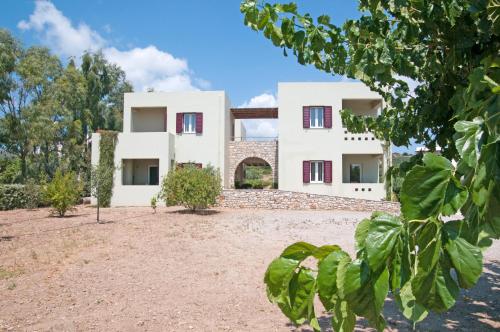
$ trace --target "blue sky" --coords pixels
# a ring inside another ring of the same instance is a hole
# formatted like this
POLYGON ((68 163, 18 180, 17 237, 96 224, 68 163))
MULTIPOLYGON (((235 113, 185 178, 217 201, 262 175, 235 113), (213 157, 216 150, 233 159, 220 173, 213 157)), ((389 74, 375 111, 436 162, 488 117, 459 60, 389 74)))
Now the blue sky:
MULTIPOLYGON (((243 17, 239 10, 239 0, 150 0, 146 1, 98 0, 59 1, 3 0, 4 11, 0 12, 0 26, 7 28, 27 46, 37 44, 46 45, 64 61, 71 56, 79 56, 85 50, 102 49, 109 60, 118 63, 125 71, 137 91, 152 87, 158 90, 175 90, 198 89, 226 90, 234 106, 270 106, 276 103, 275 97, 278 81, 337 81, 341 78, 320 72, 312 67, 299 65, 294 56, 284 57, 281 49, 275 47, 260 34, 244 26, 243 17)), ((315 16, 326 13, 330 15, 335 23, 342 24, 346 19, 359 17, 356 0, 298 0, 299 7, 315 16)), ((275 131, 275 123, 254 121, 249 123, 250 131, 268 135, 275 131)))

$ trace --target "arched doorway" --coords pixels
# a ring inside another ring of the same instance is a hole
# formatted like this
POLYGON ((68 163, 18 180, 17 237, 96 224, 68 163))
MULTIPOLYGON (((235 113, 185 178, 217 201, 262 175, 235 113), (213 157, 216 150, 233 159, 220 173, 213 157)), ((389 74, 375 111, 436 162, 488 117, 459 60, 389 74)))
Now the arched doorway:
POLYGON ((234 180, 234 189, 270 189, 277 188, 276 180, 274 177, 274 171, 270 163, 261 158, 255 157, 248 157, 241 161, 235 169, 234 180))

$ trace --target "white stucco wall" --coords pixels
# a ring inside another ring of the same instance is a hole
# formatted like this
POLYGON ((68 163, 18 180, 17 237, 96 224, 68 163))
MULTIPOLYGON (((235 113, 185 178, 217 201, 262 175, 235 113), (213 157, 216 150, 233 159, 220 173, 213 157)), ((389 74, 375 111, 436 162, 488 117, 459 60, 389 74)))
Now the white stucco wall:
POLYGON ((284 190, 371 199, 383 199, 385 195, 382 184, 371 184, 370 191, 354 190, 350 184, 343 184, 343 179, 342 154, 383 154, 382 142, 374 139, 372 134, 350 134, 343 128, 339 111, 342 107, 342 99, 381 99, 377 93, 370 91, 363 83, 279 83, 278 88, 279 118, 278 126, 279 138, 279 188, 284 190), (332 183, 303 183, 302 174, 302 164, 303 160, 332 160, 332 183), (332 129, 303 129, 303 106, 315 106, 332 106, 332 129))
MULTIPOLYGON (((159 167, 160 185, 164 175, 178 162, 193 162, 202 163, 204 167, 209 164, 220 169, 223 183, 227 182, 228 176, 228 160, 227 156, 230 131, 230 125, 229 114, 230 102, 224 91, 191 91, 187 92, 178 92, 126 93, 124 97, 124 131, 118 135, 118 141, 115 151, 115 165, 118 169, 115 173, 113 195, 111 202, 113 206, 127 205, 134 206, 149 205, 151 197, 159 192, 161 186, 147 185, 124 185, 122 179, 123 175, 122 163, 123 159, 158 159, 159 167), (176 134, 176 113, 196 113, 203 112, 203 134, 176 134), (165 133, 165 109, 167 124, 165 133), (159 132, 146 132, 152 130, 159 132), (138 117, 133 116, 133 111, 138 117)), ((93 134, 92 163, 97 165, 99 158, 99 134, 93 134)))
POLYGON ((224 91, 189 91, 185 92, 162 92, 126 93, 124 101, 124 133, 131 132, 132 122, 131 112, 133 108, 166 107, 167 113, 167 131, 175 136, 175 161, 180 163, 187 162, 193 162, 202 163, 204 167, 209 164, 221 170, 223 181, 227 179, 225 175, 226 163, 225 159, 229 137, 229 111, 230 103, 224 91), (176 134, 176 113, 195 113, 198 112, 203 113, 203 134, 176 134))

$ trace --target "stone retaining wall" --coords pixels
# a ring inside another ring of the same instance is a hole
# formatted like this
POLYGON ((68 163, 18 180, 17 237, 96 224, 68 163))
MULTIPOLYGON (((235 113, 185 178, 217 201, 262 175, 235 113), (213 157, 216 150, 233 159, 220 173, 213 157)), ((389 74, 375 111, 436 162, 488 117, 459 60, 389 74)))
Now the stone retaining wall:
POLYGON ((286 209, 309 210, 313 209, 324 210, 339 210, 362 211, 384 211, 392 213, 399 213, 399 203, 384 201, 376 201, 314 194, 277 190, 224 190, 219 200, 219 206, 230 208, 251 208, 274 209, 286 209))

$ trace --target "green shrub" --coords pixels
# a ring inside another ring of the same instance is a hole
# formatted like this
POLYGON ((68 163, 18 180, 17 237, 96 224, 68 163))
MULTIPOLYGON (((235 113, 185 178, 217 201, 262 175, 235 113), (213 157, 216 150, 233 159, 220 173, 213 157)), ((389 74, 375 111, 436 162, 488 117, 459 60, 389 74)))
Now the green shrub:
POLYGON ((54 212, 56 212, 60 217, 64 216, 67 211, 72 209, 78 202, 81 196, 82 190, 82 184, 77 179, 73 172, 69 172, 64 174, 58 169, 53 179, 44 189, 44 197, 50 204, 54 212))
POLYGON ((215 204, 217 198, 220 194, 222 189, 221 180, 218 170, 210 166, 200 169, 193 166, 187 166, 171 170, 163 180, 160 195, 159 197, 164 200, 167 206, 177 205, 181 205, 192 210, 205 209, 215 204))
MULTIPOLYGON (((114 159, 115 152, 115 148, 117 143, 118 133, 115 131, 99 131, 101 136, 99 146, 99 166, 103 169, 115 170, 114 159)), ((111 203, 112 194, 113 188, 113 172, 102 172, 103 176, 108 177, 102 180, 99 190, 100 192, 100 198, 99 202, 100 206, 105 207, 109 207, 111 203)))
POLYGON ((43 204, 41 197, 41 187, 33 183, 29 183, 26 185, 20 185, 16 184, 10 185, 0 185, 0 210, 9 210, 19 208, 35 208, 43 204))
POLYGON ((153 213, 156 213, 157 205, 157 197, 156 195, 152 197, 150 201, 151 208, 153 209, 153 213))

